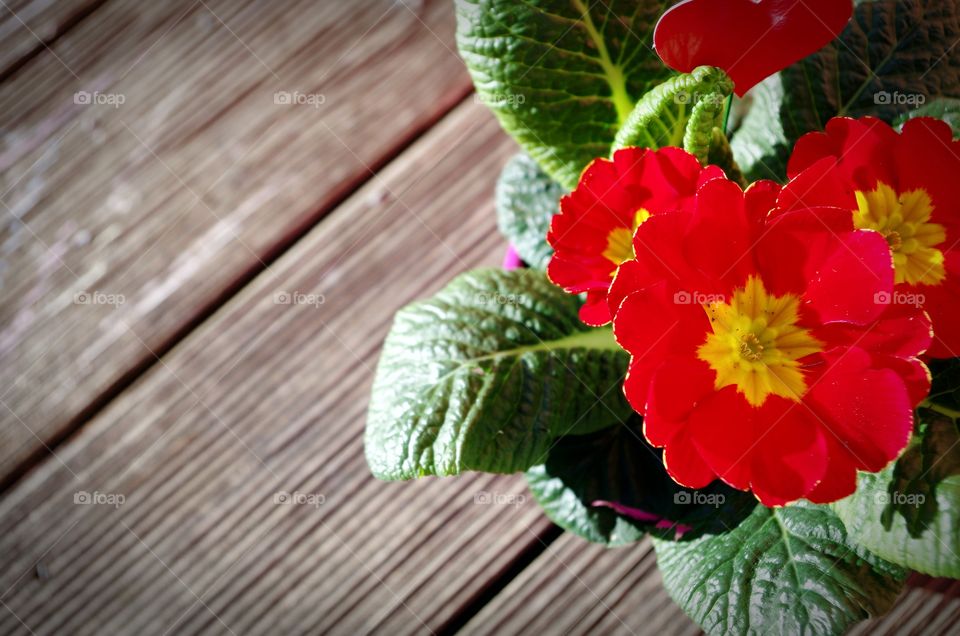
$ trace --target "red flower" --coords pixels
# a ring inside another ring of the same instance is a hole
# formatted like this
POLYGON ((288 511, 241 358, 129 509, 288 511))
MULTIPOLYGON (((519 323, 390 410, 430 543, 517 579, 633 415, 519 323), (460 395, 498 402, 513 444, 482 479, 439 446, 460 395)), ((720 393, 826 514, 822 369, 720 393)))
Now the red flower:
POLYGON ((948 358, 960 356, 960 180, 960 142, 953 141, 951 127, 937 119, 921 118, 908 121, 900 135, 888 125, 874 118, 853 119, 837 118, 828 122, 825 132, 808 134, 800 139, 789 162, 788 173, 792 180, 785 190, 784 207, 827 205, 852 210, 855 227, 877 231, 886 238, 893 252, 896 288, 885 300, 892 304, 919 304, 930 314, 935 334, 930 353, 932 357, 948 358))
POLYGON ((685 0, 670 8, 662 17, 655 28, 654 39, 655 47, 662 60, 673 69, 688 73, 700 65, 716 66, 724 70, 734 82, 736 93, 741 96, 757 83, 820 49, 838 36, 849 21, 853 11, 853 3, 848 0, 685 0))
POLYGON ((722 169, 713 166, 703 169, 694 156, 678 148, 665 148, 655 151, 638 148, 626 148, 616 152, 612 160, 596 159, 584 170, 577 188, 560 201, 560 213, 554 216, 547 239, 555 251, 547 270, 549 279, 572 294, 587 292, 587 300, 580 312, 580 318, 588 325, 598 326, 608 323, 611 318, 606 301, 607 291, 618 266, 633 256, 631 240, 635 229, 652 215, 691 207, 697 186, 703 181, 723 175, 722 169))
POLYGON ((632 355, 624 392, 635 409, 644 416, 644 434, 653 445, 664 448, 666 469, 680 485, 702 488, 718 477, 735 488, 752 490, 764 505, 781 505, 804 497, 816 502, 834 501, 855 491, 856 470, 879 471, 898 456, 908 442, 912 429, 913 408, 930 390, 927 369, 917 358, 930 342, 930 325, 919 309, 881 304, 875 299, 894 290, 889 246, 878 233, 854 231, 849 213, 839 209, 797 210, 767 218, 780 192, 776 184, 761 181, 745 192, 727 179, 713 179, 699 188, 693 209, 655 216, 639 227, 633 240, 636 260, 622 264, 608 295, 618 342, 632 355))

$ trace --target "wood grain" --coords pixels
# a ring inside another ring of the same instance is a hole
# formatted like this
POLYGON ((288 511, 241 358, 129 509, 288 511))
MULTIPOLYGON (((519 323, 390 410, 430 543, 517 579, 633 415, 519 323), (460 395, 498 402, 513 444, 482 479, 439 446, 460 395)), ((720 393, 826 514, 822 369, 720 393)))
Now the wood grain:
POLYGON ((52 44, 64 32, 99 6, 103 4, 104 0, 58 0, 54 2, 47 0, 4 0, 0 6, 0 41, 4 42, 0 50, 0 81, 6 79, 33 57, 52 44))
MULTIPOLYGON (((588 543, 567 533, 549 547, 466 625, 462 633, 471 635, 533 633, 597 634, 669 635, 678 634, 696 635, 703 633, 672 601, 663 588, 654 553, 648 540, 629 547, 610 549, 588 543)), ((904 636, 955 636, 960 625, 960 582, 914 575, 893 609, 884 617, 860 623, 849 631, 850 635, 904 636)))
POLYGON ((565 534, 548 548, 465 626, 463 633, 475 635, 500 634, 630 634, 695 635, 701 633, 671 600, 663 588, 650 541, 645 540, 633 546, 611 549, 588 543, 571 534, 565 534))
POLYGON ((943 579, 933 579, 915 574, 909 578, 907 586, 893 609, 886 616, 859 624, 850 631, 851 636, 900 636, 907 634, 918 636, 956 636, 960 631, 960 581, 943 579))
POLYGON ((113 0, 91 14, 0 86, 0 126, 11 140, 0 155, 0 219, 0 440, 0 483, 85 419, 279 253, 381 166, 468 93, 469 80, 453 50, 453 15, 450 1, 361 0, 356 2, 184 0, 161 2, 113 0), (77 104, 78 91, 99 95, 123 104, 77 104))
POLYGON ((0 502, 0 588, 6 612, 0 612, 0 633, 24 632, 21 621, 37 634, 150 633, 336 633, 421 633, 439 630, 527 550, 536 546, 549 525, 530 500, 517 505, 476 505, 474 496, 483 492, 526 495, 520 479, 480 476, 402 484, 381 484, 370 478, 362 456, 361 433, 376 354, 396 310, 405 302, 433 293, 455 273, 480 264, 495 264, 504 247, 495 230, 492 198, 495 176, 515 148, 481 106, 469 100, 292 248, 146 374, 0 502), (325 495, 323 505, 277 505, 272 498, 280 491, 325 495), (78 491, 125 495, 123 506, 74 504, 78 491), (324 296, 322 304, 278 304, 276 294, 324 296))
MULTIPOLYGON (((0 499, 0 634, 106 634, 445 633, 455 625, 472 634, 699 634, 663 591, 649 542, 610 551, 565 534, 558 539, 517 477, 470 476, 387 485, 370 479, 362 455, 362 432, 373 367, 393 314, 403 303, 432 294, 460 270, 497 263, 504 247, 493 226, 492 183, 513 148, 484 108, 466 99, 470 84, 453 50, 450 0, 254 1, 4 0, 37 37, 0 14, 4 45, 0 58, 0 219, 0 470, 0 484, 36 457, 40 462, 0 499), (118 109, 74 103, 80 90, 124 96, 118 109), (124 296, 116 307, 74 303, 79 290, 124 296), (278 91, 323 97, 323 104, 274 104, 278 91), (478 494, 514 494, 517 505, 483 505, 478 494), (54 455, 38 454, 45 443, 75 430, 54 455), (124 497, 119 505, 77 503, 84 492, 99 500, 124 497), (277 503, 284 492, 299 503, 277 503)), ((960 623, 960 583, 914 578, 891 615, 856 627, 855 634, 955 634, 960 623)))

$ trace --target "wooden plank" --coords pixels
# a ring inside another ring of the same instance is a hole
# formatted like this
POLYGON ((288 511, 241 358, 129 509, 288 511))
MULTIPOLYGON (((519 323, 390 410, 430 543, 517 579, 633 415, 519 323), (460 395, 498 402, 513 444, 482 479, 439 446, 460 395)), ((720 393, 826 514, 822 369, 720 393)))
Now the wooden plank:
POLYGON ((566 534, 552 544, 464 627, 463 634, 518 634, 522 633, 591 634, 630 634, 695 635, 701 633, 669 598, 663 588, 651 544, 648 539, 630 547, 610 549, 585 542, 572 534, 566 534))
POLYGON ((57 41, 53 53, 40 54, 0 88, 0 127, 15 139, 0 153, 0 220, 0 440, 0 484, 9 483, 51 443, 75 428, 177 340, 369 176, 368 169, 387 161, 470 91, 469 79, 453 50, 454 22, 450 0, 413 3, 390 0, 360 0, 356 2, 189 0, 150 2, 111 0, 57 41), (125 100, 116 106, 74 103, 78 89, 125 100))
POLYGON ((496 175, 515 148, 483 107, 468 100, 217 312, 59 450, 0 500, 0 592, 0 633, 72 633, 287 633, 423 633, 440 630, 547 532, 549 525, 532 500, 518 505, 480 505, 474 497, 483 492, 525 495, 520 478, 480 476, 402 484, 382 484, 369 477, 362 455, 362 433, 367 396, 378 349, 398 306, 441 288, 455 272, 481 264, 495 265, 505 246, 495 230, 492 196, 496 175), (323 505, 277 505, 272 498, 280 491, 325 495, 323 505), (80 491, 125 495, 122 506, 73 504, 80 491), (276 304, 276 293, 324 295, 319 304, 276 304))
POLYGON ((908 581, 907 587, 892 610, 886 616, 860 624, 850 631, 851 636, 901 636, 905 634, 920 636, 956 636, 960 631, 960 581, 944 579, 934 579, 914 574, 908 581))
MULTIPOLYGON (((611 634, 684 634, 695 635, 703 633, 671 600, 664 589, 650 541, 646 540, 631 547, 608 549, 584 541, 566 533, 545 551, 467 624, 462 633, 471 635, 513 633, 611 634)), ((895 607, 886 616, 859 624, 850 631, 851 635, 902 636, 906 634, 929 636, 955 636, 960 630, 960 582, 914 575, 895 607)))
POLYGON ((5 0, 0 7, 0 39, 3 43, 0 53, 0 81, 13 73, 29 59, 51 44, 63 33, 102 4, 105 0, 58 0, 54 2, 50 0, 5 0))

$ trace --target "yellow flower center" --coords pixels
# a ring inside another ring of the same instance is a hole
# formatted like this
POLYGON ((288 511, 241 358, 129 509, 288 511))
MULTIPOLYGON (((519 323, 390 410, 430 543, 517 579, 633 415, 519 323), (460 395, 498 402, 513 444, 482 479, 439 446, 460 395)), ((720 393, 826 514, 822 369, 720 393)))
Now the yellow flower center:
MULTIPOLYGON (((632 227, 623 227, 617 228, 611 231, 607 238, 607 249, 602 253, 603 257, 610 261, 617 267, 624 262, 635 258, 635 254, 633 246, 633 236, 639 226, 650 217, 650 213, 645 209, 641 208, 636 212, 632 227)), ((615 275, 614 271, 611 276, 615 275)))
POLYGON ((775 296, 768 293, 759 277, 751 276, 743 287, 735 291, 730 302, 719 301, 704 305, 713 330, 698 350, 698 356, 716 372, 715 385, 717 391, 733 384, 752 406, 760 407, 771 393, 798 402, 808 388, 798 360, 822 350, 822 344, 812 336, 808 330, 797 325, 799 318, 799 298, 794 295, 775 296))
POLYGON ((930 222, 934 207, 931 198, 925 190, 919 189, 903 193, 899 195, 887 184, 878 181, 877 189, 869 192, 856 191, 858 209, 854 213, 854 223, 857 228, 879 231, 887 239, 893 254, 896 283, 936 285, 945 280, 944 254, 936 247, 946 240, 945 228, 941 225, 930 222))

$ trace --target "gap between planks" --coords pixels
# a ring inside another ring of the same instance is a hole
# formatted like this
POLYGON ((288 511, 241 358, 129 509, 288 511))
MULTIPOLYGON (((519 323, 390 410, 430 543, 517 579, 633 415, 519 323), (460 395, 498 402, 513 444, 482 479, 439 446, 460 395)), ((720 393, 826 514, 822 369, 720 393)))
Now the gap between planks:
MULTIPOLYGON (((368 167, 377 172, 471 93, 470 81, 452 50, 452 9, 448 0, 432 0, 421 5, 416 16, 403 5, 366 1, 351 6, 365 18, 344 29, 341 13, 350 7, 325 5, 319 15, 284 16, 277 7, 296 9, 293 2, 258 7, 231 3, 229 13, 208 1, 284 77, 283 88, 318 86, 330 96, 329 125, 298 110, 263 106, 276 83, 267 69, 195 2, 141 4, 113 0, 57 38, 56 46, 74 53, 64 59, 84 78, 124 74, 115 89, 130 95, 121 124, 107 118, 100 133, 109 139, 109 146, 90 149, 90 111, 70 111, 79 123, 72 128, 59 111, 79 84, 49 52, 41 52, 3 86, 2 124, 32 132, 17 147, 4 153, 18 168, 9 180, 22 177, 7 199, 31 201, 32 164, 43 151, 27 142, 51 120, 67 131, 62 141, 66 158, 50 178, 71 181, 70 190, 43 192, 43 213, 32 210, 24 222, 46 245, 56 245, 55 223, 92 228, 91 248, 118 223, 108 213, 113 179, 129 179, 145 193, 133 217, 119 221, 123 231, 103 249, 70 248, 61 261, 85 278, 107 262, 105 272, 87 288, 120 291, 132 302, 109 312, 95 306, 54 308, 79 282, 60 267, 28 330, 0 366, 11 395, 4 398, 17 416, 1 410, 0 490, 10 489, 44 457, 60 446, 186 336, 370 178, 368 167), (154 309, 138 313, 144 297, 166 286, 192 241, 225 223, 238 223, 238 235, 201 264, 154 309), (237 158, 228 156, 238 132, 246 134, 254 151, 215 188, 207 185, 237 158), (325 46, 338 36, 347 55, 339 63, 325 46), (270 186, 283 192, 242 215, 270 186), (110 44, 114 56, 94 57, 87 49, 110 44), (146 139, 161 158, 149 156, 133 135, 146 139), (83 365, 76 360, 101 346, 103 353, 83 365), (184 54, 208 59, 208 65, 184 64, 184 54), (171 233, 157 220, 174 217, 179 229, 171 233), (44 359, 51 344, 65 333, 70 335, 54 343, 62 350, 44 359), (230 74, 238 62, 246 69, 240 80, 230 74), (205 193, 200 204, 185 189, 205 193), (176 114, 157 118, 160 105, 176 114), (95 179, 84 173, 90 165, 100 171, 95 179), (360 157, 351 157, 340 141, 353 147, 360 157), (121 321, 129 332, 114 334, 121 321), (290 51, 270 48, 276 40, 290 51), (171 166, 187 183, 167 172, 171 166), (376 92, 377 100, 358 98, 376 92), (313 37, 332 30, 337 36, 313 37), (140 156, 135 163, 124 152, 140 156), (214 67, 219 77, 207 79, 214 67), (26 431, 35 430, 42 443, 26 431)), ((39 267, 30 256, 19 256, 10 265, 24 283, 8 292, 10 309, 29 294, 39 267)))
MULTIPOLYGON (((0 558, 12 565, 0 577, 0 587, 13 587, 4 602, 38 633, 89 633, 120 628, 159 633, 174 624, 179 633, 222 629, 217 615, 239 633, 267 633, 305 627, 308 631, 422 633, 424 620, 434 631, 466 620, 458 615, 501 586, 552 531, 532 500, 517 508, 473 505, 472 496, 480 489, 522 493, 522 481, 480 475, 393 485, 374 482, 366 471, 360 440, 373 363, 396 307, 444 286, 453 272, 497 261, 505 246, 496 231, 492 204, 494 180, 514 148, 482 106, 466 101, 287 252, 174 349, 60 450, 66 466, 47 461, 0 501, 0 558), (330 506, 320 511, 270 506, 270 493, 280 490, 328 493, 330 506), (128 503, 118 511, 70 505, 71 492, 80 489, 128 493, 128 503), (275 289, 322 290, 328 297, 319 314, 310 308, 271 306, 275 289), (17 578, 41 558, 49 579, 17 578), (172 575, 165 565, 204 599, 200 604, 172 575), (205 404, 190 411, 194 391, 205 404)), ((12 617, 0 615, 0 631, 18 627, 12 617)))

